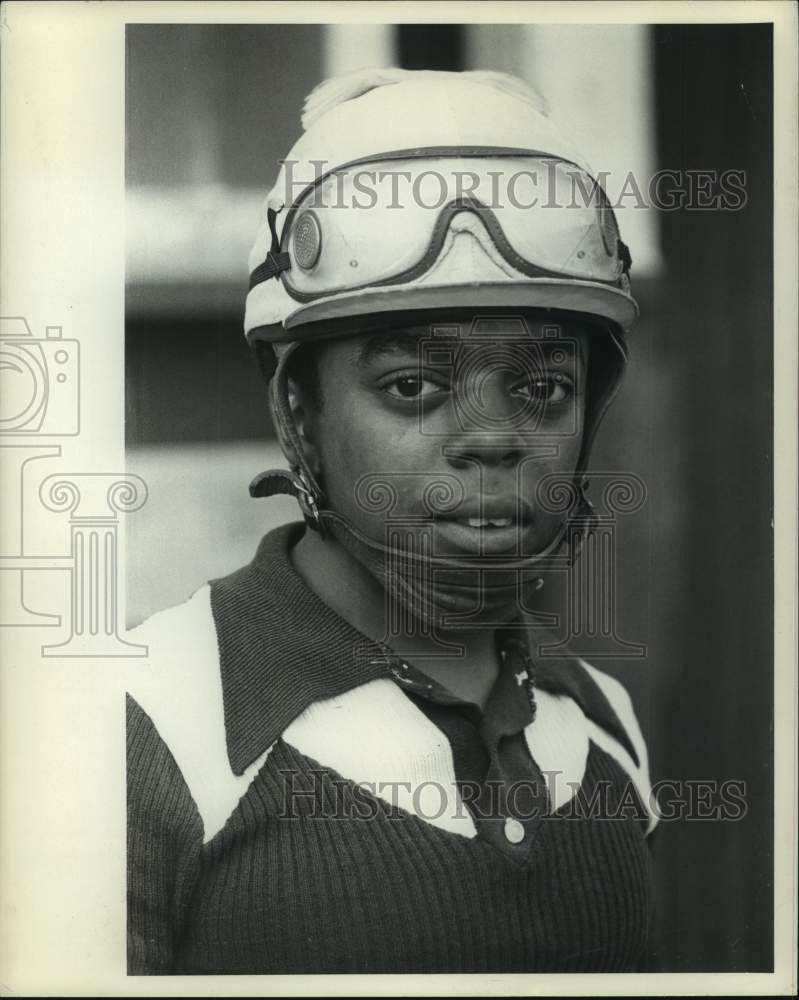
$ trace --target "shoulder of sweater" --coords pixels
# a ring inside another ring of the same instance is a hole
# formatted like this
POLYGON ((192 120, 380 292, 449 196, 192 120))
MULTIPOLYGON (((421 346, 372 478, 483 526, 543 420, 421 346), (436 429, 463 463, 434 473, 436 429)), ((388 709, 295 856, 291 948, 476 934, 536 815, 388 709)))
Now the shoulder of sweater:
POLYGON ((629 693, 620 681, 580 657, 576 659, 578 663, 598 686, 615 712, 628 737, 636 753, 637 761, 633 760, 610 734, 597 725, 593 726, 592 740, 605 750, 610 752, 624 767, 633 779, 650 815, 648 833, 653 830, 659 819, 657 808, 652 793, 647 746, 629 693))
POLYGON ((150 717, 157 729, 165 740, 173 725, 172 715, 188 720, 194 718, 198 727, 210 724, 215 718, 221 695, 216 634, 210 603, 210 588, 204 584, 185 602, 157 613, 129 633, 130 639, 147 647, 146 659, 137 666, 127 691, 150 717), (170 724, 161 732, 159 721, 170 724))
POLYGON ((137 666, 135 677, 128 688, 128 694, 149 718, 156 732, 171 753, 202 818, 206 842, 218 832, 265 759, 266 753, 240 776, 234 775, 228 758, 224 704, 217 637, 210 600, 210 588, 206 583, 186 602, 153 615, 130 633, 131 639, 148 647, 147 660, 137 666))
POLYGON ((159 649, 177 643, 185 646, 187 643, 199 646, 214 629, 210 603, 210 586, 206 583, 200 587, 185 601, 152 614, 130 632, 130 636, 140 643, 153 644, 157 647, 153 652, 157 653, 159 649))
POLYGON ((647 761, 647 747, 633 705, 632 700, 626 688, 620 681, 583 659, 579 657, 577 661, 600 689, 617 715, 635 750, 641 765, 645 765, 647 761))
MULTIPOLYGON (((536 657, 537 679, 540 695, 553 719, 558 719, 553 740, 561 755, 576 754, 582 760, 586 739, 613 758, 633 784, 649 817, 648 832, 652 831, 659 818, 657 803, 652 792, 647 747, 629 694, 622 683, 561 644, 562 655, 557 658, 536 657), (569 731, 574 738, 567 747, 569 731)), ((557 641, 553 633, 543 633, 536 627, 529 635, 533 648, 538 650, 557 641)), ((552 763, 556 767, 557 754, 552 763)))
MULTIPOLYGON (((646 746, 628 692, 620 682, 565 647, 557 658, 539 654, 541 649, 546 649, 549 643, 542 643, 540 632, 531 631, 529 635, 535 659, 537 684, 554 694, 576 701, 587 718, 609 733, 624 747, 636 766, 646 761, 646 746)), ((555 639, 551 633, 545 633, 546 639, 555 639)))

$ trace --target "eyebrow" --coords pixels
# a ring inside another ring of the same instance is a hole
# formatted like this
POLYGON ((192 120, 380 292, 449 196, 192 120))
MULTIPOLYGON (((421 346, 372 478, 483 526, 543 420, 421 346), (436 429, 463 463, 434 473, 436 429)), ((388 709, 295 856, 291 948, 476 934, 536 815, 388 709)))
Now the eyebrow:
MULTIPOLYGON (((401 354, 419 359, 421 341, 432 339, 429 328, 411 328, 378 333, 369 338, 359 351, 357 361, 360 366, 367 366, 370 362, 401 354)), ((532 342, 536 343, 544 350, 545 362, 557 368, 558 364, 551 361, 550 354, 558 347, 559 341, 534 338, 532 342)), ((586 346, 580 337, 566 336, 565 340, 576 341, 577 356, 583 368, 587 367, 586 346)), ((460 342, 468 345, 468 337, 460 342)))
POLYGON ((376 359, 398 354, 406 354, 418 358, 420 341, 429 335, 429 331, 417 332, 406 330, 400 330, 395 332, 378 334, 370 338, 360 349, 358 356, 358 363, 363 366, 376 359))

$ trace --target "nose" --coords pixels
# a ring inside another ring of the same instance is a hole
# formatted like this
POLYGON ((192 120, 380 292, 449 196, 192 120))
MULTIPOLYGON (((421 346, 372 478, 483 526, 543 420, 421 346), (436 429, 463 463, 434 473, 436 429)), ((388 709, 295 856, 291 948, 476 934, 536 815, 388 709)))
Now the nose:
POLYGON ((517 465, 524 454, 529 453, 531 429, 522 412, 523 404, 510 394, 500 372, 471 385, 461 384, 453 402, 454 431, 444 450, 452 468, 463 468, 476 462, 483 465, 512 467, 517 465))
POLYGON ((445 445, 444 452, 450 465, 456 469, 463 469, 476 463, 485 466, 517 467, 526 449, 517 436, 476 434, 462 434, 445 445))

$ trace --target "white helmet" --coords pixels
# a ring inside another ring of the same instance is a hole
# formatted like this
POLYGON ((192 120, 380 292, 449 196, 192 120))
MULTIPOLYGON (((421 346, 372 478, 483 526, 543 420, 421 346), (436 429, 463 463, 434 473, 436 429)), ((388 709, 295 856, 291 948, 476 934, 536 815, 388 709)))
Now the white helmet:
MULTIPOLYGON (((340 515, 325 508, 325 497, 305 459, 288 401, 288 360, 297 344, 397 322, 398 314, 420 314, 429 319, 458 310, 550 310, 579 315, 597 334, 592 344, 582 450, 574 478, 574 511, 587 518, 583 476, 595 431, 616 390, 627 359, 624 336, 639 314, 629 283, 630 256, 606 197, 585 161, 548 117, 542 99, 523 82, 502 73, 385 70, 361 71, 320 84, 307 99, 303 117, 304 133, 290 152, 265 203, 262 222, 250 258, 250 286, 246 304, 245 332, 270 383, 272 407, 280 442, 294 472, 271 470, 250 484, 254 497, 288 492, 297 497, 310 526, 323 531, 327 527, 375 569, 384 549, 356 535, 340 515)), ((545 552, 523 560, 525 566, 553 552, 566 536, 566 516, 562 533, 545 552)))
POLYGON ((307 99, 303 120, 305 132, 291 150, 266 201, 262 223, 250 257, 250 287, 246 302, 245 331, 249 339, 296 340, 318 335, 320 321, 376 313, 459 307, 556 308, 602 317, 627 331, 639 312, 628 283, 629 255, 620 238, 614 214, 586 163, 548 117, 541 99, 523 82, 501 73, 384 70, 360 71, 319 85, 307 99))

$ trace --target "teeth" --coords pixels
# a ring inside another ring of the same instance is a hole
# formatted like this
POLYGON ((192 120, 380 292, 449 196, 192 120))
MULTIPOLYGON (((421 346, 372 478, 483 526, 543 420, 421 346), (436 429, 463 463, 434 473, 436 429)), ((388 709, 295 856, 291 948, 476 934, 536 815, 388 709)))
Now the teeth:
POLYGON ((513 520, 509 517, 497 518, 481 518, 471 517, 466 519, 466 524, 472 528, 483 528, 490 527, 503 528, 511 526, 513 520))

